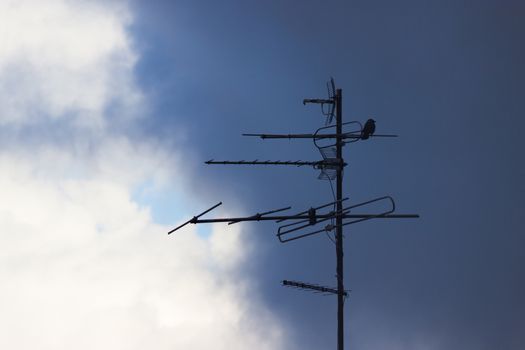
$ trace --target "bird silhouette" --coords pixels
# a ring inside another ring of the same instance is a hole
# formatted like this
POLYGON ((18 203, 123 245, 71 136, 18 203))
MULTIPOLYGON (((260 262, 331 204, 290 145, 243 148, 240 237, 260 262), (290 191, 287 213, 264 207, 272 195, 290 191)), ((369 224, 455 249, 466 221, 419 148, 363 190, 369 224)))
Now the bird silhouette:
POLYGON ((374 134, 376 126, 375 125, 375 120, 371 119, 368 119, 365 124, 362 130, 361 135, 361 139, 364 140, 368 139, 370 136, 374 134))

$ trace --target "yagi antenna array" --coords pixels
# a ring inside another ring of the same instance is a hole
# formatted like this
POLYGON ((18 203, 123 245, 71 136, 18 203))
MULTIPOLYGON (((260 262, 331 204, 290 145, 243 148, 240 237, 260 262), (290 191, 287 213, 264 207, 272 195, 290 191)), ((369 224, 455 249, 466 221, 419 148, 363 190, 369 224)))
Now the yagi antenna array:
POLYGON ((340 201, 334 201, 315 208, 310 208, 304 211, 290 215, 269 215, 291 209, 291 206, 248 216, 238 217, 230 217, 207 219, 200 219, 203 215, 222 205, 222 201, 180 225, 168 232, 170 234, 189 224, 220 223, 226 223, 229 225, 241 222, 254 221, 271 221, 278 223, 287 221, 292 223, 286 224, 279 227, 276 235, 282 243, 313 235, 317 233, 334 230, 335 226, 327 225, 322 229, 304 234, 300 231, 307 228, 313 228, 317 225, 341 216, 344 220, 342 226, 346 226, 355 223, 378 218, 415 218, 420 217, 416 214, 393 214, 396 205, 390 196, 383 196, 375 199, 345 207, 342 212, 329 211, 322 213, 318 211, 345 201, 349 198, 345 198, 340 201), (363 214, 363 213, 350 214, 352 209, 362 207, 368 204, 377 202, 387 200, 391 202, 391 208, 380 212, 363 214), (291 233, 301 233, 300 236, 290 236, 291 233))
POLYGON ((348 164, 344 162, 342 150, 344 146, 355 142, 378 138, 398 137, 393 134, 375 134, 376 125, 374 119, 368 119, 363 125, 360 121, 342 122, 342 89, 336 89, 333 77, 327 84, 328 99, 304 99, 303 104, 320 104, 322 115, 326 118, 324 126, 309 134, 242 134, 246 136, 259 137, 263 139, 310 139, 319 151, 322 159, 313 161, 291 160, 222 160, 218 161, 211 159, 205 164, 222 165, 248 165, 311 166, 315 169, 320 170, 319 179, 336 181, 336 190, 332 202, 287 215, 283 213, 292 207, 285 207, 248 216, 215 218, 207 219, 201 217, 223 204, 220 202, 168 232, 170 234, 190 224, 219 223, 233 224, 250 221, 271 221, 280 224, 275 235, 282 244, 322 233, 334 233, 336 249, 336 270, 337 288, 332 288, 319 285, 286 280, 281 281, 284 286, 326 294, 336 294, 338 301, 337 324, 337 350, 344 350, 344 300, 349 294, 344 288, 343 239, 343 228, 349 225, 370 220, 383 219, 396 219, 419 218, 418 214, 395 214, 396 207, 394 199, 388 195, 349 205, 347 203, 348 198, 343 198, 343 169, 348 164))

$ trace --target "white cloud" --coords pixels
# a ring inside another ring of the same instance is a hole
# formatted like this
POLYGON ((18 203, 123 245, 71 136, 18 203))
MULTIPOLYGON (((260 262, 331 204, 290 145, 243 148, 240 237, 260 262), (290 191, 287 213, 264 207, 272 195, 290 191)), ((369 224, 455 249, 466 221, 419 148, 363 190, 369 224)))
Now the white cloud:
POLYGON ((125 135, 112 133, 104 126, 113 121, 105 109, 116 104, 121 115, 130 116, 130 107, 142 99, 140 91, 133 81, 134 53, 125 29, 131 18, 123 3, 57 0, 35 1, 1 1, 0 13, 0 129, 15 126, 22 132, 10 138, 0 151, 0 284, 0 348, 17 350, 34 349, 209 349, 276 349, 286 347, 279 323, 259 302, 242 267, 250 248, 239 227, 215 228, 208 240, 199 236, 192 225, 175 235, 166 236, 167 227, 154 222, 148 207, 134 199, 133 193, 140 184, 153 183, 152 191, 162 191, 168 182, 180 196, 180 202, 195 205, 199 202, 186 187, 193 175, 180 156, 147 140, 133 140, 125 135), (37 150, 26 142, 24 128, 50 122, 72 122, 74 139, 64 145, 42 136, 37 150))
POLYGON ((141 94, 135 87, 129 72, 136 60, 125 30, 131 16, 124 6, 116 6, 113 2, 50 0, 3 0, 0 5, 0 124, 25 124, 50 119, 73 118, 77 125, 102 128, 104 111, 114 102, 127 107, 127 116, 138 106, 141 100, 141 94))
MULTIPOLYGON (((4 333, 0 339, 0 348, 21 349, 59 349, 74 348, 87 349, 140 349, 147 345, 156 349, 178 348, 257 349, 274 348, 279 345, 281 335, 270 315, 256 304, 250 305, 248 281, 238 270, 245 257, 242 253, 245 244, 238 229, 214 230, 209 240, 201 238, 192 227, 170 237, 166 236, 167 228, 152 222, 147 208, 142 208, 131 200, 129 183, 119 181, 123 177, 137 183, 146 178, 154 178, 155 174, 133 167, 122 167, 120 162, 97 159, 98 155, 83 155, 86 162, 99 162, 98 166, 93 165, 80 177, 65 174, 59 177, 53 169, 58 160, 61 167, 75 167, 76 159, 66 151, 47 149, 32 154, 12 153, 0 155, 0 186, 3 194, 0 203, 0 241, 3 248, 0 254, 0 277, 3 287, 0 291, 0 328, 4 333), (34 162, 35 158, 50 161, 34 162)), ((154 163, 153 154, 125 153, 132 163, 154 163)), ((103 148, 122 157, 119 144, 109 142, 103 148)))

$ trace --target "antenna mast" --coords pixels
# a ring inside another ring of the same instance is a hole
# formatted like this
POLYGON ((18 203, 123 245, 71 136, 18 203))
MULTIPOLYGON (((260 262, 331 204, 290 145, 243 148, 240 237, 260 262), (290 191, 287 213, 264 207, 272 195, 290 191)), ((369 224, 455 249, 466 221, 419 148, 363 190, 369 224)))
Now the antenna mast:
MULTIPOLYGON (((337 328, 338 350, 344 350, 344 300, 345 296, 343 272, 344 268, 343 257, 343 219, 341 215, 336 216, 336 260, 337 294, 338 301, 337 318, 337 328)), ((336 141, 336 153, 337 159, 343 160, 342 148, 343 146, 343 139, 341 138, 342 130, 342 89, 337 89, 335 94, 336 116, 336 132, 337 136, 336 141)), ((336 182, 336 196, 337 200, 342 199, 343 183, 343 178, 342 167, 337 169, 336 182)), ((342 212, 342 204, 339 200, 337 203, 337 213, 342 212)))
POLYGON ((243 134, 243 136, 253 136, 265 139, 312 139, 315 145, 319 150, 323 159, 318 161, 262 161, 258 160, 248 161, 222 161, 208 160, 205 164, 236 165, 279 165, 310 166, 321 171, 318 179, 336 180, 336 194, 333 202, 316 207, 312 207, 305 211, 292 215, 270 215, 290 209, 289 207, 269 211, 246 217, 237 217, 206 219, 199 218, 223 203, 219 203, 168 232, 170 234, 188 224, 215 223, 221 222, 231 224, 247 221, 273 221, 277 223, 286 222, 278 228, 276 235, 280 242, 284 243, 311 236, 319 233, 335 231, 336 261, 336 273, 337 287, 334 288, 294 281, 283 280, 282 284, 289 287, 321 293, 337 295, 337 350, 344 350, 344 302, 349 293, 344 287, 344 274, 343 227, 352 224, 373 219, 394 219, 419 218, 418 214, 393 214, 396 208, 394 199, 388 195, 345 207, 343 203, 349 198, 343 198, 343 170, 346 165, 343 158, 343 146, 350 143, 368 139, 372 137, 397 137, 397 135, 385 134, 375 134, 375 120, 369 119, 364 126, 358 121, 343 123, 342 90, 335 88, 334 79, 327 84, 329 99, 304 99, 303 104, 320 104, 322 113, 326 118, 325 127, 321 127, 314 134, 243 134), (376 209, 371 213, 357 213, 353 211, 381 204, 386 205, 385 209, 376 209), (324 140, 333 140, 333 144, 323 145, 319 144, 324 140), (342 128, 356 126, 355 130, 346 131, 342 128), (323 214, 319 211, 334 209, 323 214), (335 125, 331 124, 335 116, 335 125), (324 106, 329 106, 327 111, 324 106))

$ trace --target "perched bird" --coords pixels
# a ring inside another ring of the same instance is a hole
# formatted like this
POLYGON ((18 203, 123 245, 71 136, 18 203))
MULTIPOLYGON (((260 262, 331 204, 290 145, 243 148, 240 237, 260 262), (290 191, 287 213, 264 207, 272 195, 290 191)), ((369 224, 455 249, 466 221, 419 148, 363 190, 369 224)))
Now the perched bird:
POLYGON ((368 119, 365 124, 362 130, 361 135, 361 139, 365 140, 369 138, 369 136, 373 135, 375 131, 375 120, 371 119, 368 119))

